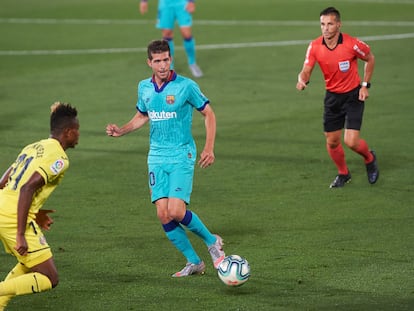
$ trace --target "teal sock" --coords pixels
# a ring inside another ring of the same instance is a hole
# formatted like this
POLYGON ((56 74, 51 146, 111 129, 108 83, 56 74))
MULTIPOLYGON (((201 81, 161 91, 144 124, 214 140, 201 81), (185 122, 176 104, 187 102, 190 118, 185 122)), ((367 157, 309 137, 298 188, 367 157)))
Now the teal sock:
POLYGON ((201 238, 207 246, 210 246, 216 242, 216 237, 212 234, 198 216, 198 215, 193 212, 189 210, 187 210, 185 215, 183 219, 180 223, 184 225, 192 232, 201 238))
POLYGON ((172 58, 172 60, 170 68, 171 69, 173 70, 174 68, 174 59, 175 51, 175 47, 174 43, 173 38, 166 37, 162 38, 167 41, 168 41, 169 46, 170 50, 170 54, 172 58))
POLYGON ((198 264, 202 261, 195 251, 183 227, 178 223, 172 220, 170 223, 163 225, 164 230, 168 238, 179 251, 186 257, 187 261, 196 264, 198 264))
POLYGON ((188 63, 190 65, 195 64, 196 62, 196 54, 195 45, 195 41, 193 37, 191 37, 187 39, 184 39, 183 45, 187 55, 188 63))

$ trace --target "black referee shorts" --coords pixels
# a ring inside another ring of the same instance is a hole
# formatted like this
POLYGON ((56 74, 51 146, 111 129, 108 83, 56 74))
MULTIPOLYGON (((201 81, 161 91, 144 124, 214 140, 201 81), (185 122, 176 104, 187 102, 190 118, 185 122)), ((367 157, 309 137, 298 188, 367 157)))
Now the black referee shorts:
POLYGON ((333 132, 344 128, 348 129, 361 130, 364 109, 365 103, 358 99, 360 86, 353 90, 349 92, 340 94, 327 91, 324 100, 324 108, 323 123, 325 132, 333 132))

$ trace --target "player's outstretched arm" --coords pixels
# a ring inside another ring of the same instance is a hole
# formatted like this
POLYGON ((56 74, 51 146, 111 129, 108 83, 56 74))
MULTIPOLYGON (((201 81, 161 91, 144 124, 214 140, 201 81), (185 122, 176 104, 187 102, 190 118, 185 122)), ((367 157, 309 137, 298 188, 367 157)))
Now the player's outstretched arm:
POLYGON ((108 124, 106 128, 106 132, 108 136, 117 137, 119 137, 129 133, 138 129, 148 122, 149 119, 148 116, 143 114, 139 112, 137 112, 134 116, 128 123, 121 127, 120 127, 115 124, 108 124))

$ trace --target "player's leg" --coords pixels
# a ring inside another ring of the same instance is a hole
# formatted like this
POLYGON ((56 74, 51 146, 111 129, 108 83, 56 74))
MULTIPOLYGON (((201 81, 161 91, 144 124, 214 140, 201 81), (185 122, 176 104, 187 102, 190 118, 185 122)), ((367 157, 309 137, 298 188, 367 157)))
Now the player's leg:
MULTIPOLYGON (((15 267, 10 271, 4 280, 5 281, 7 281, 25 274, 31 271, 22 264, 21 263, 17 263, 15 267)), ((13 296, 14 295, 7 295, 3 296, 0 296, 0 310, 3 310, 7 305, 10 300, 13 296)))
POLYGON ((186 209, 188 203, 189 205, 192 191, 194 170, 194 160, 190 160, 174 166, 174 168, 169 175, 169 180, 170 186, 168 212, 170 217, 185 226, 191 231, 203 239, 204 243, 209 246, 215 243, 216 237, 212 234, 210 232, 198 216, 193 212, 186 209))
POLYGON ((358 99, 359 87, 353 91, 352 97, 351 95, 346 103, 346 111, 347 115, 346 124, 346 128, 344 138, 344 143, 352 150, 357 153, 361 155, 364 159, 365 164, 372 162, 375 159, 369 149, 368 145, 365 140, 360 138, 360 131, 362 124, 364 108, 365 105, 364 102, 358 99))
POLYGON ((162 35, 163 39, 167 41, 169 45, 170 50, 170 54, 172 58, 172 63, 171 61, 170 69, 174 69, 174 60, 175 50, 175 46, 173 38, 173 30, 169 29, 162 29, 162 35))
POLYGON ((365 164, 372 162, 374 158, 372 154, 369 149, 368 145, 365 140, 360 138, 360 130, 346 129, 345 131, 344 140, 345 144, 352 150, 357 153, 361 155, 364 159, 365 164))
POLYGON ((327 91, 324 100, 324 113, 323 117, 324 123, 324 130, 326 141, 326 148, 329 155, 337 168, 338 174, 330 185, 330 188, 342 187, 351 180, 351 176, 345 160, 345 153, 341 142, 342 130, 344 126, 346 113, 343 107, 344 103, 344 99, 339 95, 328 92, 327 91))
POLYGON ((195 40, 192 35, 192 30, 190 26, 183 26, 185 27, 180 27, 180 30, 183 40, 184 49, 186 53, 187 57, 188 64, 191 65, 196 63, 196 57, 195 40))
POLYGON ((202 77, 203 73, 197 64, 196 59, 196 45, 195 40, 192 33, 192 14, 185 9, 179 6, 175 6, 175 11, 177 22, 180 28, 181 35, 183 39, 183 44, 187 57, 187 61, 192 75, 196 78, 202 77))
POLYGON ((15 296, 28 294, 39 293, 48 290, 52 288, 52 284, 48 277, 43 274, 36 272, 31 272, 6 281, 0 282, 0 296, 15 296))
POLYGON ((330 157, 336 166, 338 171, 338 174, 330 185, 330 188, 334 188, 343 187, 347 183, 351 182, 351 175, 347 166, 345 158, 345 153, 342 145, 340 141, 342 133, 342 130, 339 130, 331 132, 325 132, 326 142, 327 151, 330 157))
POLYGON ((364 107, 364 103, 358 99, 359 89, 360 88, 354 89, 354 93, 347 103, 347 117, 346 128, 344 138, 344 142, 350 149, 359 154, 363 157, 367 172, 368 179, 369 183, 374 184, 377 180, 379 176, 379 171, 376 159, 376 155, 374 151, 370 150, 368 145, 366 141, 360 137, 360 131, 362 123, 363 117, 364 107))
POLYGON ((325 132, 326 142, 327 151, 330 157, 336 166, 339 174, 346 175, 350 171, 348 170, 345 158, 345 153, 341 141, 342 130, 338 130, 331 132, 325 132))
POLYGON ((196 61, 196 49, 195 40, 193 36, 192 35, 191 27, 181 27, 180 29, 183 39, 183 43, 185 51, 187 56, 187 60, 189 67, 190 70, 192 74, 195 78, 199 78, 203 76, 203 73, 196 61))
POLYGON ((194 233, 202 239, 207 246, 213 262, 214 267, 217 269, 219 265, 223 260, 225 256, 223 249, 224 244, 222 238, 219 236, 211 233, 206 226, 198 216, 197 214, 190 210, 186 210, 185 217, 179 222, 186 226, 190 231, 194 233))
POLYGON ((194 211, 186 210, 185 213, 184 217, 180 220, 180 223, 185 226, 192 232, 201 238, 207 246, 209 246, 213 245, 216 241, 217 240, 216 236, 211 233, 206 226, 194 211))
POLYGON ((174 57, 175 53, 174 36, 173 32, 175 23, 175 19, 174 10, 171 9, 171 7, 166 7, 160 8, 159 6, 158 13, 158 20, 156 28, 161 29, 163 39, 167 41, 168 41, 170 49, 170 54, 172 58, 172 62, 170 68, 174 70, 174 57))
MULTIPOLYGON (((155 202, 157 210, 157 216, 162 224, 164 231, 168 238, 175 247, 186 257, 187 261, 196 264, 200 264, 201 260, 195 251, 185 231, 179 223, 172 218, 168 212, 169 206, 173 204, 176 205, 180 203, 184 205, 185 203, 178 199, 172 200, 177 202, 171 202, 170 203, 171 199, 164 198, 158 200, 155 202)), ((177 209, 177 207, 169 207, 171 208, 177 209)))
POLYGON ((53 258, 50 258, 45 261, 29 269, 32 271, 21 275, 4 281, 0 283, 0 296, 15 296, 27 294, 38 293, 45 291, 57 286, 58 282, 57 270, 54 264, 53 258))
POLYGON ((201 238, 207 246, 215 267, 217 268, 219 263, 224 259, 224 251, 222 250, 223 242, 220 236, 212 234, 197 214, 187 209, 187 204, 189 203, 192 190, 194 170, 194 160, 189 161, 183 161, 183 163, 176 165, 174 170, 170 172, 170 183, 169 206, 168 210, 170 216, 201 238), (180 191, 175 190, 180 188, 180 191))
POLYGON ((36 293, 42 292, 50 289, 58 284, 58 279, 57 270, 55 266, 50 248, 46 241, 40 228, 35 222, 32 222, 25 234, 26 239, 29 249, 29 253, 22 257, 12 246, 15 242, 15 229, 11 230, 8 234, 2 234, 3 243, 7 244, 8 250, 12 251, 17 260, 25 266, 29 271, 24 269, 18 270, 18 276, 8 278, 4 281, 0 283, 0 296, 13 296, 36 293))
POLYGON ((374 184, 378 180, 379 176, 379 171, 375 151, 369 149, 368 145, 365 140, 360 138, 359 135, 360 132, 357 130, 349 130, 349 129, 345 131, 345 144, 355 152, 359 154, 364 158, 364 162, 366 167, 367 175, 369 183, 374 184))
MULTIPOLYGON (((157 209, 157 215, 161 222, 166 235, 170 241, 184 256, 187 262, 184 268, 171 276, 176 277, 185 277, 194 274, 204 274, 205 268, 205 264, 199 257, 195 251, 185 231, 180 224, 169 215, 168 208, 169 204, 176 205, 180 205, 179 200, 184 207, 185 210, 185 203, 180 200, 177 199, 170 203, 170 199, 164 198, 165 199, 160 199, 155 202, 157 209)), ((171 209, 177 210, 177 206, 171 207, 171 209)))
MULTIPOLYGON (((174 204, 180 206, 182 215, 185 213, 185 203, 181 200, 177 199, 170 202, 169 195, 171 187, 169 175, 171 168, 168 164, 163 165, 153 164, 150 163, 148 167, 149 169, 149 185, 151 192, 151 199, 153 203, 155 203, 157 210, 157 216, 161 223, 167 237, 170 241, 185 257, 189 266, 173 275, 179 277, 197 273, 203 273, 205 268, 204 264, 195 251, 185 231, 182 227, 169 213, 169 207, 173 210, 179 210, 179 208, 173 206, 174 204)), ((149 158, 149 162, 151 162, 151 158, 149 158)))

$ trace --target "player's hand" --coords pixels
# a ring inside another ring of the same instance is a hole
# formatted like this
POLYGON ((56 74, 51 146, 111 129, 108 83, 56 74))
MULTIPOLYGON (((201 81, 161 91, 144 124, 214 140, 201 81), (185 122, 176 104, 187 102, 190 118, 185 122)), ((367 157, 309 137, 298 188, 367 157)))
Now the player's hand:
POLYGON ((209 152, 205 150, 203 150, 203 152, 201 154, 200 159, 198 163, 201 168, 205 168, 213 164, 215 160, 215 157, 213 152, 209 152))
POLYGON ((193 14, 195 11, 195 3, 191 1, 188 1, 187 3, 186 10, 188 13, 193 14))
POLYGON ((143 14, 147 13, 148 9, 148 2, 146 1, 140 1, 140 6, 139 4, 140 10, 141 15, 145 15, 143 14))
POLYGON ((299 73, 298 76, 297 84, 296 85, 296 89, 301 91, 305 89, 309 83, 309 80, 304 80, 303 76, 302 78, 302 73, 299 73))
POLYGON ((307 87, 306 83, 299 81, 298 81, 296 85, 296 89, 301 91, 305 89, 307 87))
POLYGON ((364 87, 361 87, 359 91, 359 99, 360 101, 364 101, 369 97, 369 93, 368 88, 364 87))
POLYGON ((108 136, 117 137, 121 136, 122 135, 120 129, 117 125, 113 124, 108 124, 106 128, 106 132, 108 136))
POLYGON ((53 219, 47 214, 52 213, 53 213, 57 210, 52 210, 40 209, 36 215, 36 219, 35 220, 38 225, 43 229, 48 231, 49 229, 50 231, 50 226, 54 223, 53 219))
POLYGON ((16 235, 16 245, 14 248, 19 254, 23 256, 27 255, 28 247, 27 242, 24 235, 16 235))

